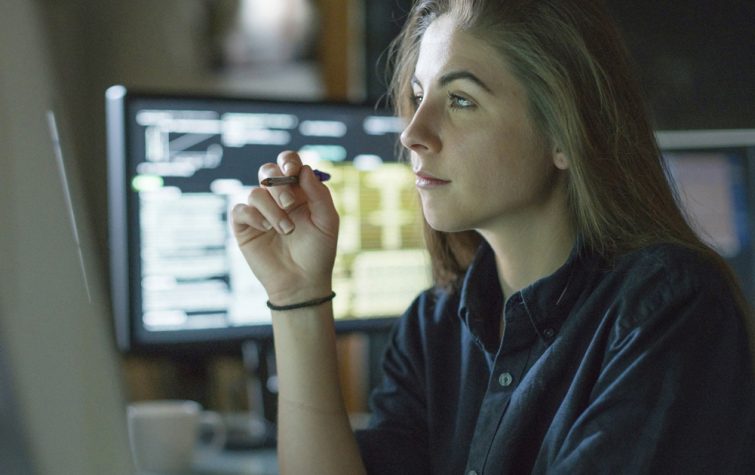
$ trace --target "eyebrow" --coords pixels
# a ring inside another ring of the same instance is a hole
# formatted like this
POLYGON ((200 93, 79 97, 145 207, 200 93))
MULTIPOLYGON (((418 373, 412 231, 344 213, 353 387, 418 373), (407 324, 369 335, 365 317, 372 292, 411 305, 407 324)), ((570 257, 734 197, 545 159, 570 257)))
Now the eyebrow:
MULTIPOLYGON (((454 81, 459 80, 467 80, 474 83, 489 93, 493 93, 492 91, 484 82, 471 72, 464 70, 450 71, 439 78, 438 82, 440 86, 445 86, 454 81)), ((411 82, 421 87, 420 81, 415 77, 413 77, 411 82)))

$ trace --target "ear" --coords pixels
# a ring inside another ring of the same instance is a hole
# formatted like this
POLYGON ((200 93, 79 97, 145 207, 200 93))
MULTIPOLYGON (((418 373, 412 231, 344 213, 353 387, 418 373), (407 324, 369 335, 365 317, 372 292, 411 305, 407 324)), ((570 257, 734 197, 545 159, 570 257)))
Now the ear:
POLYGON ((558 148, 554 148, 553 155, 553 162, 556 167, 561 170, 567 170, 569 167, 569 161, 566 155, 558 148))

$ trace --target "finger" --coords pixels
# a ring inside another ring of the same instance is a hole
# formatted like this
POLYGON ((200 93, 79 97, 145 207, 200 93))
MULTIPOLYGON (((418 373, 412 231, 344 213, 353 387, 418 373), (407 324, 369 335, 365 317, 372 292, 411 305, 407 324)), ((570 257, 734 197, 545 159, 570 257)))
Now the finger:
POLYGON ((338 223, 338 215, 335 208, 330 190, 317 178, 310 166, 303 166, 299 174, 299 185, 305 195, 308 202, 312 221, 317 226, 323 230, 330 230, 337 229, 338 223))
POLYGON ((254 208, 241 203, 234 206, 231 210, 231 217, 233 233, 239 247, 242 247, 263 234, 272 229, 272 225, 254 208))
POLYGON ((294 230, 294 223, 289 219, 288 215, 278 204, 273 198, 267 188, 254 187, 250 192, 248 198, 248 205, 256 209, 267 222, 271 224, 276 231, 282 234, 288 234, 294 230))
MULTIPOLYGON (((264 187, 275 200, 281 208, 286 209, 291 208, 296 202, 294 191, 290 185, 283 185, 279 186, 264 187)), ((261 184, 265 178, 274 177, 279 177, 284 176, 279 165, 272 163, 266 163, 261 166, 258 171, 258 179, 261 184)))
POLYGON ((283 172, 285 176, 295 176, 299 174, 302 166, 302 162, 299 154, 293 151, 284 151, 279 154, 277 158, 277 164, 283 172))

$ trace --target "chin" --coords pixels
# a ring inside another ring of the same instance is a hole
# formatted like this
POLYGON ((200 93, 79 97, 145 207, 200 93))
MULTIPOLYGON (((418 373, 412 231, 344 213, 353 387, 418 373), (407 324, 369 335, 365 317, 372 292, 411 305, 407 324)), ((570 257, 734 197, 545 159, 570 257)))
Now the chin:
POLYGON ((468 225, 468 223, 457 220, 450 219, 450 216, 434 216, 425 214, 425 220, 429 226, 431 228, 436 231, 448 233, 460 232, 472 229, 474 228, 468 225))

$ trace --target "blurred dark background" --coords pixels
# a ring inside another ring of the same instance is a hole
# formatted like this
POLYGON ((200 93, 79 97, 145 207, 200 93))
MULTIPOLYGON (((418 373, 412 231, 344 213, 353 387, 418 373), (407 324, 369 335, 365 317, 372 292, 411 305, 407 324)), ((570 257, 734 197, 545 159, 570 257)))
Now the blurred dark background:
MULTIPOLYGON (((746 128, 755 126, 755 2, 748 0, 705 1, 701 0, 635 0, 631 1, 609 0, 607 6, 622 33, 635 61, 637 72, 658 129, 697 129, 746 128)), ((385 73, 384 48, 398 32, 404 13, 413 2, 405 0, 366 0, 367 18, 366 50, 365 59, 369 74, 365 80, 370 100, 377 100, 385 89, 385 73)))
POLYGON ((658 2, 647 0, 623 1, 611 0, 609 6, 623 34, 636 62, 639 76, 659 129, 746 128, 755 126, 755 4, 752 0, 703 1, 689 1, 673 0, 658 2))

